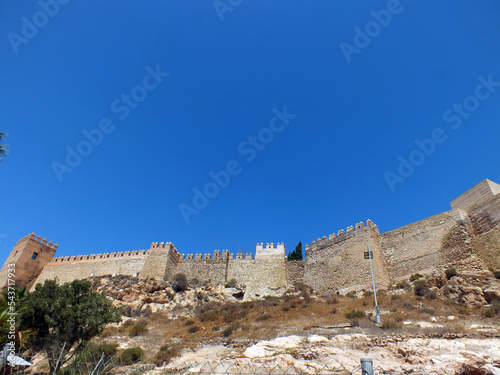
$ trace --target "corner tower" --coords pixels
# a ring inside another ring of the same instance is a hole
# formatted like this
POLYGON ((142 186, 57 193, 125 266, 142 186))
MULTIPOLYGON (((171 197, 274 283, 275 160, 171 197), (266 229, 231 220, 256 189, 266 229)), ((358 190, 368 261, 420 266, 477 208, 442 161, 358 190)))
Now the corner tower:
POLYGON ((9 264, 15 264, 15 288, 26 287, 30 287, 37 278, 45 266, 51 261, 55 254, 58 247, 58 244, 53 245, 52 241, 47 242, 46 238, 42 239, 41 236, 35 237, 35 233, 32 233, 20 239, 15 245, 0 271, 0 289, 6 288, 8 282, 9 264))

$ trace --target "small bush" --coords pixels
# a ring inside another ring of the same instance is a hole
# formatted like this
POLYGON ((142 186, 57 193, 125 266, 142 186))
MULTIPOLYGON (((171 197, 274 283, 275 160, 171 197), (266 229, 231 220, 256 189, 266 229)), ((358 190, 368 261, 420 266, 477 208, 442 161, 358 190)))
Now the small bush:
POLYGON ((265 312, 263 313, 256 318, 256 321, 263 321, 268 320, 272 318, 271 314, 267 312, 265 312))
POLYGON ((457 272, 455 268, 449 268, 445 270, 445 274, 448 280, 457 275, 457 272))
POLYGON ((496 314, 500 314, 500 301, 496 300, 498 301, 493 301, 491 305, 492 305, 492 307, 495 311, 496 314))
POLYGON ((139 362, 144 356, 144 352, 142 348, 138 347, 134 347, 132 348, 126 349, 120 356, 119 358, 122 363, 126 365, 130 365, 134 363, 139 362))
POLYGON ((222 333, 224 337, 228 337, 235 331, 240 328, 240 324, 238 323, 234 323, 224 329, 222 333))
POLYGON ((312 288, 311 288, 305 284, 301 282, 296 282, 294 285, 294 291, 297 292, 308 292, 312 293, 312 288))
POLYGON ((232 279, 226 283, 225 283, 224 287, 227 288, 233 288, 235 287, 237 282, 236 281, 234 278, 232 279))
POLYGON ((414 306, 412 302, 410 301, 405 301, 403 305, 406 309, 410 309, 410 310, 414 308, 414 306))
POLYGON ((495 310, 491 307, 490 307, 481 311, 481 315, 486 318, 493 318, 496 314, 495 315, 495 310))
POLYGON ((347 313, 345 313, 345 317, 349 319, 353 319, 362 318, 366 317, 366 313, 363 311, 354 309, 347 313))
POLYGON ((191 326, 195 324, 195 321, 191 319, 187 319, 184 323, 185 326, 191 326))
POLYGON ((158 352, 157 352, 153 361, 157 366, 161 366, 164 364, 168 364, 172 359, 173 358, 179 356, 180 352, 180 347, 177 345, 164 344, 164 346, 163 344, 158 352))
POLYGON ((334 304, 338 304, 338 299, 335 297, 331 297, 327 299, 326 303, 329 305, 334 304))
POLYGON ((146 332, 149 330, 146 325, 145 325, 141 323, 136 323, 129 331, 129 337, 134 337, 146 332))
POLYGON ((187 290, 188 286, 187 278, 186 278, 185 274, 177 273, 179 274, 175 274, 172 280, 172 289, 177 293, 187 290))
POLYGON ((414 273, 416 274, 412 274, 409 279, 410 281, 411 282, 412 282, 419 279, 423 277, 424 276, 418 273, 414 273))
POLYGON ((337 312, 338 312, 336 308, 334 308, 329 312, 333 315, 337 314, 337 312))
POLYGON ((422 297, 426 295, 428 293, 429 289, 429 288, 426 282, 422 280, 419 280, 415 282, 414 287, 414 292, 416 296, 420 296, 422 297))
POLYGON ((357 298, 356 293, 353 291, 349 292, 346 295, 347 299, 348 298, 354 299, 357 298))
POLYGON ((363 293, 364 297, 368 297, 373 296, 373 291, 369 290, 367 291, 366 291, 363 293))
POLYGON ((395 321, 390 319, 389 320, 382 322, 381 327, 383 329, 394 329, 399 328, 399 324, 395 321))
POLYGON ((493 318, 495 315, 500 314, 500 301, 494 301, 491 306, 481 311, 481 315, 486 318, 493 318))
POLYGON ((428 299, 433 300, 431 299, 435 299, 437 298, 438 292, 435 290, 429 290, 425 297, 428 299))
POLYGON ((400 295, 394 294, 392 295, 391 296, 391 301, 401 300, 403 298, 400 295))
POLYGON ((420 311, 423 313, 429 314, 430 315, 434 315, 435 313, 435 309, 431 307, 425 306, 427 305, 423 305, 420 307, 420 311))
POLYGON ((495 272, 494 270, 494 274, 495 278, 500 279, 500 270, 496 270, 495 272))
POLYGON ((199 331, 200 329, 200 327, 196 325, 191 325, 188 330, 189 333, 194 333, 199 331))

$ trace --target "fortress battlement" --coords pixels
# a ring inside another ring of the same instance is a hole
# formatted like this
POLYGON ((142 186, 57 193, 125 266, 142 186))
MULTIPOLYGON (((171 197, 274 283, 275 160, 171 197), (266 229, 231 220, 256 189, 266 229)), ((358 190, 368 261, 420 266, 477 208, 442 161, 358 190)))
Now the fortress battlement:
POLYGON ((149 254, 149 250, 133 250, 135 251, 116 252, 85 255, 71 256, 60 257, 56 257, 52 259, 51 264, 56 263, 71 262, 92 261, 99 260, 103 261, 110 260, 114 260, 115 258, 132 257, 141 257, 145 256, 149 254))
POLYGON ((213 285, 222 285, 232 280, 245 287, 245 298, 253 298, 268 295, 280 295, 297 282, 302 282, 320 293, 345 292, 349 290, 360 290, 371 287, 370 263, 366 259, 368 248, 372 254, 373 271, 376 285, 384 288, 417 272, 426 274, 452 267, 462 269, 495 267, 500 269, 500 186, 489 180, 484 180, 451 202, 452 209, 384 233, 379 233, 378 227, 370 220, 360 222, 318 239, 305 247, 305 261, 287 261, 285 243, 256 243, 255 256, 241 250, 234 254, 226 250, 215 249, 212 254, 202 252, 181 254, 171 242, 153 242, 148 250, 139 250, 59 257, 54 258, 58 245, 33 233, 22 238, 16 243, 0 272, 0 289, 6 286, 10 264, 16 264, 16 286, 29 288, 38 283, 57 278, 60 283, 97 276, 112 275, 129 275, 144 279, 170 280, 177 274, 184 274, 188 280, 198 280, 213 285))
POLYGON ((201 254, 203 253, 195 253, 197 254, 190 253, 185 255, 181 255, 181 262, 197 261, 212 260, 250 260, 255 259, 251 253, 242 253, 240 252, 235 255, 233 253, 229 253, 229 250, 223 250, 222 252, 219 250, 214 250, 213 255, 209 253, 201 254))
POLYGON ((35 231, 17 241, 16 245, 21 244, 29 240, 32 240, 40 243, 55 251, 57 250, 58 246, 58 244, 53 244, 53 242, 51 241, 47 242, 47 238, 42 238, 40 235, 36 237, 35 231))
POLYGON ((306 252, 312 250, 316 250, 337 243, 344 241, 350 238, 354 235, 356 235, 362 231, 371 230, 375 230, 378 234, 378 228, 369 218, 365 225, 362 221, 358 223, 354 226, 350 226, 345 229, 346 230, 342 229, 337 232, 337 234, 333 233, 328 236, 324 236, 314 241, 310 245, 306 245, 305 248, 306 252))

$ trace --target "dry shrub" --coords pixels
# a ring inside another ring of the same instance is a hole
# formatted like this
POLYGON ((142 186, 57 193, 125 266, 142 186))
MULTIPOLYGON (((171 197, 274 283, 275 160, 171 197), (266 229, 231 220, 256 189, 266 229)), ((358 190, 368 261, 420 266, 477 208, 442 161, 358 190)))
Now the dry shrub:
POLYGON ((264 321, 268 320, 272 318, 271 314, 267 312, 264 312, 262 313, 254 320, 259 321, 264 321))
POLYGON ((134 337, 142 334, 143 333, 148 332, 149 330, 147 326, 141 323, 136 323, 129 331, 129 337, 134 337))
POLYGON ((156 354, 154 359, 153 360, 154 364, 158 366, 163 366, 161 365, 167 364, 175 357, 179 356, 181 351, 181 347, 177 344, 164 344, 156 354))
POLYGON ((196 325, 191 325, 188 330, 189 333, 194 333, 199 331, 200 329, 200 327, 196 325))

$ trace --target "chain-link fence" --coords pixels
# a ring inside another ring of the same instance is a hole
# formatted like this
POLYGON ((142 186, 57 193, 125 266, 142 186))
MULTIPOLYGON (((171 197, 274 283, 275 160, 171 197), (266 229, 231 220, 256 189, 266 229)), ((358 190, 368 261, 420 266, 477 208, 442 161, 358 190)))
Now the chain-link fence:
MULTIPOLYGON (((210 374, 221 375, 234 375, 238 374, 245 375, 257 374, 262 375, 300 375, 304 374, 325 375, 371 375, 362 371, 361 366, 354 368, 324 366, 318 367, 310 365, 293 366, 275 365, 271 363, 262 363, 250 361, 243 363, 234 360, 202 363, 190 362, 175 366, 171 365, 157 366, 153 364, 138 363, 134 364, 126 364, 116 360, 109 359, 97 361, 75 363, 57 370, 56 375, 100 375, 109 374, 132 375, 154 375, 181 374, 206 375, 210 374)), ((447 368, 431 369, 423 367, 415 367, 408 365, 394 368, 385 368, 381 366, 376 366, 373 371, 373 375, 481 375, 494 374, 494 372, 479 367, 463 365, 455 369, 447 368)), ((47 368, 34 369, 30 367, 17 367, 13 368, 6 366, 0 374, 19 375, 52 375, 51 371, 47 368)))

